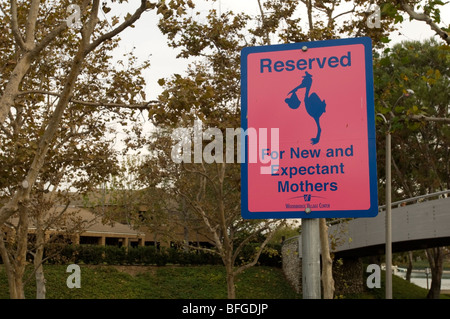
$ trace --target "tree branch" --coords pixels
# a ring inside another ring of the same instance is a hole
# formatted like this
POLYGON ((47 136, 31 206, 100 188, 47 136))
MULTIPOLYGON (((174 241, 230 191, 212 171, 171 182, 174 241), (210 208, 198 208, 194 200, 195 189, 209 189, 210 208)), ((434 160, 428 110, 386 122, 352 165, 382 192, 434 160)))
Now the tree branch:
MULTIPOLYGON (((17 4, 16 0, 11 0, 11 21, 14 37, 19 46, 25 53, 17 62, 10 76, 6 86, 0 96, 0 123, 3 123, 11 107, 14 103, 21 82, 24 77, 29 71, 30 66, 33 61, 45 47, 63 31, 68 27, 65 21, 63 22, 51 32, 43 38, 39 44, 32 44, 32 50, 24 41, 18 28, 17 15, 17 4)), ((86 7, 90 0, 84 0, 83 6, 86 7)))
POLYGON ((313 40, 314 40, 313 32, 314 30, 314 26, 312 12, 313 11, 312 0, 300 0, 306 5, 307 9, 308 22, 309 30, 309 35, 312 41, 313 40))
MULTIPOLYGON (((111 103, 105 102, 96 102, 79 100, 70 98, 70 102, 87 106, 103 107, 110 108, 123 108, 134 109, 145 110, 149 109, 149 106, 153 104, 156 105, 160 103, 160 102, 156 100, 152 100, 147 102, 143 102, 138 104, 111 103)), ((53 96, 58 97, 62 96, 60 93, 45 91, 46 90, 28 90, 26 91, 22 91, 17 94, 17 96, 23 95, 34 94, 40 94, 53 96)))
POLYGON ((197 246, 196 246, 189 244, 184 244, 184 246, 189 248, 193 249, 210 253, 215 254, 220 256, 220 253, 216 250, 208 248, 197 246))
POLYGON ((33 48, 35 44, 35 30, 39 12, 40 0, 32 0, 30 6, 26 23, 25 34, 25 42, 27 47, 29 48, 33 48))
MULTIPOLYGON (((36 55, 44 48, 63 31, 68 28, 67 23, 66 21, 63 21, 57 26, 40 41, 35 47, 32 53, 34 55, 36 55)), ((80 8, 83 13, 84 14, 88 6, 91 1, 89 0, 84 0, 80 8)))
POLYGON ((413 120, 422 121, 422 120, 432 122, 438 122, 450 124, 450 118, 443 118, 431 117, 423 115, 408 115, 408 118, 413 120))
POLYGON ((17 5, 17 1, 16 0, 12 0, 10 1, 11 11, 11 24, 12 32, 18 46, 24 51, 26 51, 25 43, 20 32, 18 25, 17 5))
POLYGON ((141 0, 141 4, 140 6, 130 18, 126 20, 120 25, 116 28, 109 32, 101 36, 90 44, 86 49, 85 54, 86 55, 93 50, 99 45, 105 41, 106 41, 112 38, 116 35, 118 34, 138 20, 143 12, 147 9, 147 1, 145 0, 141 0))
POLYGON ((448 33, 441 29, 427 14, 423 13, 419 13, 415 12, 413 8, 409 5, 406 3, 402 1, 401 4, 403 8, 408 14, 412 19, 425 22, 429 25, 431 29, 437 33, 443 40, 447 42, 447 44, 450 44, 450 38, 448 35, 448 33))
POLYGON ((258 231, 253 232, 242 241, 235 250, 235 251, 232 258, 234 262, 237 258, 237 257, 244 246, 248 243, 254 238, 260 234, 260 233, 269 228, 270 224, 271 223, 266 222, 266 224, 262 227, 258 229, 258 231))
MULTIPOLYGON (((182 162, 181 165, 184 170, 189 173, 201 175, 199 176, 203 177, 208 180, 211 184, 215 193, 218 194, 219 192, 219 191, 217 187, 213 178, 212 178, 207 174, 198 170, 191 170, 187 168, 184 162, 182 162)), ((204 167, 203 164, 204 163, 201 163, 202 167, 204 167)))
POLYGON ((407 185, 407 180, 405 179, 403 174, 399 168, 394 158, 392 158, 392 163, 396 172, 398 175, 401 181, 401 182, 407 193, 410 197, 413 197, 413 194, 410 189, 408 183, 407 185))
MULTIPOLYGON (((275 231, 272 231, 266 238, 262 244, 261 244, 260 248, 255 256, 251 262, 244 265, 235 270, 234 273, 235 276, 241 273, 247 269, 253 267, 258 261, 261 254, 266 246, 272 238, 275 233, 275 231)), ((284 224, 284 221, 281 223, 284 224)))
POLYGON ((217 232, 218 225, 217 224, 214 228, 211 224, 207 215, 204 210, 191 200, 187 195, 182 192, 177 191, 179 194, 186 199, 189 204, 200 216, 210 232, 213 236, 216 247, 218 250, 219 255, 223 256, 223 246, 218 233, 217 232))
POLYGON ((65 21, 63 22, 62 22, 49 33, 36 45, 35 46, 32 52, 31 52, 33 56, 37 56, 49 43, 64 31, 67 27, 67 23, 65 21))
POLYGON ((265 15, 262 7, 261 2, 262 1, 258 0, 258 4, 261 16, 262 26, 263 30, 265 30, 265 35, 267 44, 270 44, 269 32, 267 28, 265 28, 266 21, 265 19, 265 15))
POLYGON ((339 14, 335 15, 337 16, 332 17, 332 19, 334 22, 337 18, 346 14, 353 13, 355 11, 356 7, 356 5, 354 5, 352 9, 345 12, 343 12, 339 14))
POLYGON ((12 133, 7 130, 4 126, 0 126, 1 131, 10 139, 13 139, 14 138, 12 133))
MULTIPOLYGON (((18 61, 2 94, 0 100, 0 123, 3 123, 7 114, 17 95, 18 88, 23 78, 28 72, 31 64, 41 51, 61 33, 67 28, 67 23, 63 21, 41 40, 38 44, 33 46, 33 49, 29 51, 18 61)), ((83 55, 85 56, 103 42, 110 39, 134 23, 146 9, 147 5, 146 0, 141 0, 141 6, 136 11, 134 15, 112 31, 101 36, 90 44, 87 44, 83 55)), ((99 19, 94 15, 97 13, 98 5, 98 1, 94 1, 94 5, 92 9, 91 18, 88 22, 93 26, 95 25, 94 18, 99 19)), ((84 0, 81 6, 82 12, 86 9, 91 0, 84 0)), ((16 0, 11 0, 11 4, 17 6, 16 0)), ((82 32, 86 32, 87 28, 83 28, 82 32)), ((25 50, 27 45, 23 43, 25 50)), ((16 41, 19 41, 16 34, 16 41)), ((118 105, 110 107, 119 107, 118 105)), ((15 22, 17 26, 17 18, 15 22)), ((18 31, 18 26, 15 30, 18 31)))

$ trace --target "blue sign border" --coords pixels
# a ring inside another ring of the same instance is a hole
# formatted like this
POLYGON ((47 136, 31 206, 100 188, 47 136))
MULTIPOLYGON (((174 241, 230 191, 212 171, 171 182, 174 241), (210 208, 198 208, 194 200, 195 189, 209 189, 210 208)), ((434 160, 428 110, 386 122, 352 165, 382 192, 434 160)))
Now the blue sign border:
POLYGON ((241 126, 244 131, 248 130, 247 114, 248 116, 247 93, 248 77, 247 70, 247 59, 248 55, 254 53, 271 52, 302 49, 305 45, 308 48, 333 47, 338 46, 360 44, 364 45, 366 82, 367 112, 368 144, 370 199, 370 207, 366 210, 330 210, 312 211, 308 213, 304 211, 295 211, 253 212, 248 210, 248 155, 247 149, 248 137, 244 135, 241 138, 241 154, 245 154, 245 160, 241 164, 241 214, 244 219, 273 219, 296 218, 342 218, 375 217, 378 213, 378 192, 376 158, 375 112, 374 97, 374 92, 372 42, 371 38, 367 37, 338 39, 308 42, 252 47, 246 47, 242 49, 241 54, 241 126))

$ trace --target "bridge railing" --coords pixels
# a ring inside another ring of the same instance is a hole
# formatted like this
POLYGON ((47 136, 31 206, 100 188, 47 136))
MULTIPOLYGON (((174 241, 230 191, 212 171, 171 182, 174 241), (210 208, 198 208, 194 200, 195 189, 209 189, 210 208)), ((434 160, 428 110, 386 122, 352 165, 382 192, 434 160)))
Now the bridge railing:
MULTIPOLYGON (((446 195, 450 194, 450 190, 446 190, 437 192, 429 194, 423 195, 397 201, 392 203, 391 206, 403 206, 409 203, 415 203, 427 201, 429 199, 435 197, 444 198, 449 197, 446 195)), ((328 221, 327 224, 329 226, 336 225, 342 223, 352 220, 354 218, 338 218, 328 221)), ((292 237, 288 238, 283 241, 283 245, 291 241, 295 240, 299 240, 300 234, 292 237)), ((386 205, 383 205, 378 207, 380 212, 385 210, 386 205)), ((301 235, 301 230, 300 233, 301 235)))
MULTIPOLYGON (((445 198, 447 194, 450 194, 450 190, 443 190, 445 191, 441 191, 433 193, 422 195, 401 200, 394 202, 391 203, 391 207, 398 206, 398 207, 406 205, 409 203, 415 203, 422 202, 429 199, 429 198, 436 197, 445 198)), ((334 219, 326 223, 329 226, 341 223, 347 221, 354 219, 352 218, 337 218, 339 219, 334 219)), ((383 211, 386 209, 386 205, 382 205, 378 208, 379 212, 383 211)))
MULTIPOLYGON (((418 196, 398 201, 391 203, 391 207, 398 205, 401 206, 404 204, 411 203, 413 202, 416 203, 420 201, 425 200, 429 198, 434 197, 445 195, 450 193, 450 190, 445 190, 443 191, 437 192, 429 194, 423 195, 418 196)), ((386 206, 387 205, 381 205, 383 206, 379 206, 379 211, 385 210, 386 206)))

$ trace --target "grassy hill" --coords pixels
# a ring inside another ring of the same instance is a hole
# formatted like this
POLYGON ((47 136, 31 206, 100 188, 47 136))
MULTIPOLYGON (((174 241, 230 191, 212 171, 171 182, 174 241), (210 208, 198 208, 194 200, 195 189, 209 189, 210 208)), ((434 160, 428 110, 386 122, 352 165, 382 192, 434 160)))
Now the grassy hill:
MULTIPOLYGON (((141 266, 99 266, 81 265, 81 288, 69 289, 65 283, 70 273, 66 273, 66 266, 56 265, 45 265, 45 271, 47 282, 47 299, 223 299, 227 298, 225 272, 223 266, 167 266, 163 267, 141 266)), ((280 268, 262 267, 252 267, 239 276, 236 285, 237 298, 244 299, 289 299, 302 298, 289 286, 280 268)), ((393 294, 395 299, 424 299, 428 291, 393 275, 393 294)), ((382 275, 382 287, 378 289, 369 289, 363 294, 351 296, 338 296, 339 298, 380 299, 384 298, 384 279, 382 275)), ((7 278, 2 264, 0 267, 0 299, 8 299, 7 278)), ((26 298, 34 299, 34 278, 31 278, 26 287, 26 298)))
MULTIPOLYGON (((66 273, 66 266, 54 265, 45 265, 45 272, 47 283, 47 299, 54 299, 188 299, 227 299, 225 270, 222 266, 166 266, 162 267, 144 266, 99 266, 81 265, 81 288, 69 289, 65 283, 70 273, 66 273)), ((253 267, 237 278, 236 289, 237 298, 276 299, 290 299, 299 297, 284 278, 281 269, 268 267, 253 267)), ((0 267, 0 300, 9 298, 6 274, 1 264, 0 267)), ((26 298, 34 298, 34 277, 26 287, 26 298)))
MULTIPOLYGON (((425 299, 427 295, 428 290, 418 286, 403 279, 393 274, 392 279, 392 291, 393 299, 425 299)), ((370 289, 366 287, 364 294, 360 295, 350 296, 345 296, 348 298, 361 298, 380 299, 384 299, 385 295, 385 271, 381 271, 381 288, 376 288, 370 289)), ((441 294, 441 299, 450 299, 450 296, 441 294)), ((367 273, 364 275, 367 276, 367 273)))

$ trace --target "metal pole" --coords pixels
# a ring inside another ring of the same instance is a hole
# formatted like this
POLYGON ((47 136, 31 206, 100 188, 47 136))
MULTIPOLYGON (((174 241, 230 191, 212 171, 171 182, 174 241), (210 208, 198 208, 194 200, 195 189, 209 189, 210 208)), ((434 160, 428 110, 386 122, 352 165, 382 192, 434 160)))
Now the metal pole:
POLYGON ((385 295, 386 299, 392 299, 392 241, 391 208, 391 143, 390 124, 386 136, 386 196, 385 194, 386 200, 386 250, 385 254, 386 264, 386 290, 385 295))
POLYGON ((320 267, 320 248, 319 225, 319 219, 315 218, 311 219, 305 218, 307 219, 302 219, 302 285, 303 299, 321 299, 320 267))
MULTIPOLYGON (((386 135, 386 203, 386 246, 385 250, 386 266, 386 299, 392 299, 392 239, 391 210, 392 206, 391 195, 391 132, 391 124, 389 120, 388 122, 383 114, 378 113, 384 120, 388 127, 386 135)), ((414 91, 408 88, 397 100, 392 108, 395 109, 395 107, 402 98, 407 97, 414 95, 414 91)), ((385 107, 390 108, 382 99, 381 101, 385 107)), ((395 117, 392 113, 391 114, 395 117)))

